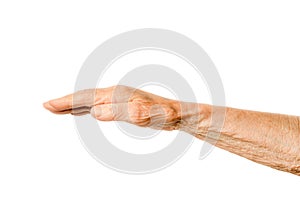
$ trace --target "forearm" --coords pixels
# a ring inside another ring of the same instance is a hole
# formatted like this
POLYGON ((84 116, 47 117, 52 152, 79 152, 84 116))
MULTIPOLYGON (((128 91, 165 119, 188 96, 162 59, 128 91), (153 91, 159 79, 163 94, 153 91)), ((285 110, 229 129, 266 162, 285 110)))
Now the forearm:
POLYGON ((229 108, 215 107, 203 104, 185 103, 181 103, 181 107, 180 112, 181 118, 179 126, 180 129, 193 135, 198 138, 212 143, 216 146, 256 162, 262 164, 284 171, 300 175, 300 141, 299 118, 300 117, 251 111, 229 108), (219 123, 211 119, 214 117, 219 123), (183 106, 188 109, 182 109, 183 106), (224 115, 224 122, 222 119, 224 115))

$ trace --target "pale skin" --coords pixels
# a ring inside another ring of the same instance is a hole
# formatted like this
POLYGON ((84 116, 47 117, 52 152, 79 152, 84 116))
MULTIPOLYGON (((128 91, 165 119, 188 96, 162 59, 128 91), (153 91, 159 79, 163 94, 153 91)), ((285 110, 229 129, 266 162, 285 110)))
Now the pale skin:
POLYGON ((90 114, 99 121, 124 121, 139 126, 165 130, 182 130, 193 135, 197 138, 207 141, 218 147, 253 161, 279 170, 295 174, 300 176, 300 118, 296 116, 269 113, 214 106, 205 104, 185 102, 169 99, 140 90, 125 86, 114 86, 109 88, 84 90, 56 99, 44 103, 44 107, 55 114, 68 114, 79 115, 90 114))

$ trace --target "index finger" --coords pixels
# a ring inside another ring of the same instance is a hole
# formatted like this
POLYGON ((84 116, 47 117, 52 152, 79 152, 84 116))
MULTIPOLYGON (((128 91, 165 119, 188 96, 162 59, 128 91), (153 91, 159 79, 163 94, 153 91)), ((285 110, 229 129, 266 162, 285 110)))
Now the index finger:
POLYGON ((129 101, 136 90, 137 89, 125 86, 119 85, 111 87, 99 89, 88 89, 79 91, 73 94, 70 94, 66 96, 46 102, 44 105, 47 109, 53 112, 62 112, 67 113, 66 111, 83 107, 87 107, 91 108, 92 106, 104 104, 125 103, 129 101))
MULTIPOLYGON (((102 89, 100 89, 85 89, 87 90, 82 90, 65 96, 63 97, 51 100, 50 101, 45 103, 44 106, 49 110, 53 112, 63 112, 68 111, 82 107, 91 107, 97 102, 96 97, 99 92, 101 91, 97 91, 102 89)), ((104 94, 104 90, 100 92, 104 94)), ((102 101, 98 102, 101 103, 101 102, 102 101)))

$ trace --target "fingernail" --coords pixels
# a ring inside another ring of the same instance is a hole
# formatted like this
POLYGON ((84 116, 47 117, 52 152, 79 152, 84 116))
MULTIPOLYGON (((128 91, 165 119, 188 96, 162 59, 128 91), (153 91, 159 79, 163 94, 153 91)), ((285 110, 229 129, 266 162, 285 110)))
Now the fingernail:
POLYGON ((50 107, 49 102, 44 102, 43 105, 44 108, 49 109, 49 105, 50 107))
POLYGON ((56 110, 50 103, 49 101, 44 103, 43 104, 44 108, 51 111, 56 110))

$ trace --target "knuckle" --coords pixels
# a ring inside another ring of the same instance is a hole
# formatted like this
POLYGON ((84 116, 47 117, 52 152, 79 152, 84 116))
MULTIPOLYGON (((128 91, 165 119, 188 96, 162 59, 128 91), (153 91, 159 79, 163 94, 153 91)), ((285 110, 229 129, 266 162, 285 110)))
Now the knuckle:
POLYGON ((130 119, 132 123, 142 126, 146 126, 149 121, 150 117, 149 116, 149 106, 144 104, 138 103, 134 103, 131 110, 130 115, 130 119))

